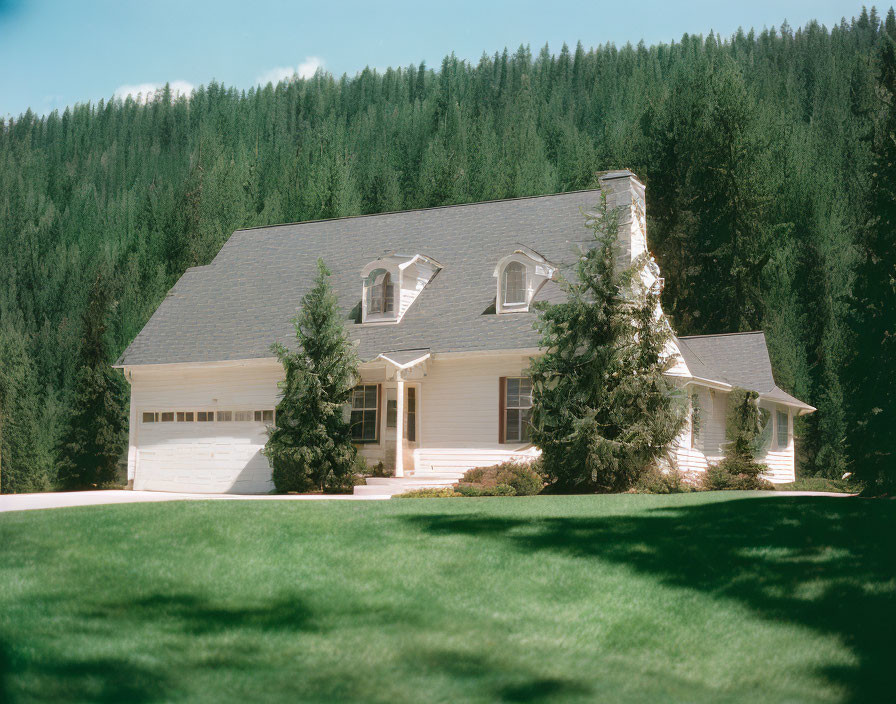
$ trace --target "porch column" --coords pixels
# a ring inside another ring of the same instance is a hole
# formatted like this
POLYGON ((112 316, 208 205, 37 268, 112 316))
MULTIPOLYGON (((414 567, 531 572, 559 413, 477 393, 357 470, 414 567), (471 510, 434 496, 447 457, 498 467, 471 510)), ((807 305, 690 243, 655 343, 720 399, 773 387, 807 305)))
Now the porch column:
POLYGON ((403 463, 404 415, 404 383, 400 370, 396 372, 396 385, 397 389, 396 408, 396 446, 395 469, 395 477, 404 477, 403 463))

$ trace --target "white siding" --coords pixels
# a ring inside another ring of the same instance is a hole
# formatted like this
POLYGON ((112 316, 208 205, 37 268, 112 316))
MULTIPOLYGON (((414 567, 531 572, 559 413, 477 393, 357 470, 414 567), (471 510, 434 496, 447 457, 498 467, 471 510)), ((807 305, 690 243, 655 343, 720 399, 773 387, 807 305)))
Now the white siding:
POLYGON ((777 483, 786 483, 793 482, 795 478, 795 457, 793 437, 793 416, 786 407, 763 403, 760 405, 768 409, 772 416, 772 438, 769 446, 765 453, 757 457, 758 462, 766 464, 769 468, 769 472, 764 476, 770 481, 777 483), (786 413, 788 426, 787 443, 780 446, 777 441, 777 410, 786 413))
MULTIPOLYGON (((199 492, 265 493, 272 489, 269 464, 261 452, 266 440, 265 426, 252 422, 142 423, 143 411, 256 410, 276 408, 282 369, 274 359, 231 365, 177 365, 128 369, 132 395, 129 470, 135 489, 199 492)), ((455 471, 537 453, 530 445, 499 443, 499 377, 522 376, 529 365, 529 356, 519 354, 496 354, 446 358, 437 356, 408 375, 418 384, 418 442, 405 466, 408 471, 455 471)), ((700 395, 703 412, 703 438, 699 448, 691 447, 690 427, 686 427, 672 448, 674 460, 683 471, 703 471, 723 456, 728 393, 691 383, 687 389, 700 395)), ((757 459, 769 465, 769 480, 779 482, 794 480, 793 414, 788 412, 788 445, 778 448, 774 425, 770 449, 757 459)), ((359 446, 360 453, 371 462, 393 463, 395 454, 394 429, 385 429, 385 402, 380 407, 380 442, 359 446)), ((383 389, 393 384, 383 367, 362 370, 362 381, 383 384, 383 389)), ((788 409, 769 404, 774 424, 778 421, 774 411, 788 409)))
MULTIPOLYGON (((698 393, 703 413, 703 437, 697 448, 692 447, 690 424, 682 431, 673 448, 673 454, 679 469, 685 472, 704 471, 709 465, 719 462, 724 456, 726 437, 726 422, 729 393, 718 390, 713 391, 703 386, 690 385, 689 394, 698 393)), ((793 412, 784 407, 762 402, 761 406, 768 409, 772 415, 772 435, 770 443, 765 451, 757 455, 756 461, 769 466, 769 472, 763 476, 773 483, 793 482, 795 475, 795 458, 793 436, 793 412), (776 409, 788 414, 788 442, 782 446, 777 445, 777 420, 776 409)))
POLYGON ((726 424, 728 393, 723 391, 699 387, 703 406, 704 428, 702 443, 702 448, 705 455, 712 458, 721 458, 724 453, 724 448, 727 442, 726 429, 726 424))
POLYGON ((450 360, 434 360, 422 384, 422 448, 458 448, 508 450, 523 446, 510 446, 499 443, 499 377, 521 376, 529 364, 528 357, 510 355, 506 356, 484 356, 450 360))

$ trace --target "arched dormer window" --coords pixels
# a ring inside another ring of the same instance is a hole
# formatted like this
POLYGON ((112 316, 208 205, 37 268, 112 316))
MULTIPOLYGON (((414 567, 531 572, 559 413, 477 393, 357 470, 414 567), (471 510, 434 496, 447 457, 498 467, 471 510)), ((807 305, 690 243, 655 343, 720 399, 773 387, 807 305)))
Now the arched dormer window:
POLYGON ((535 251, 520 244, 518 249, 500 260, 495 268, 494 275, 497 279, 496 314, 504 313, 527 312, 532 301, 545 282, 553 278, 556 268, 535 251))
POLYGON ((364 266, 360 272, 363 289, 361 301, 361 324, 394 324, 399 322, 420 293, 442 267, 435 260, 422 254, 405 254, 387 253, 364 266))
POLYGON ((390 273, 384 269, 374 269, 365 280, 366 311, 368 315, 383 315, 387 317, 395 312, 394 298, 394 289, 390 273))
POLYGON ((502 284, 503 302, 503 306, 510 306, 525 305, 528 303, 527 296, 527 274, 526 267, 521 263, 517 261, 511 261, 504 267, 502 284))

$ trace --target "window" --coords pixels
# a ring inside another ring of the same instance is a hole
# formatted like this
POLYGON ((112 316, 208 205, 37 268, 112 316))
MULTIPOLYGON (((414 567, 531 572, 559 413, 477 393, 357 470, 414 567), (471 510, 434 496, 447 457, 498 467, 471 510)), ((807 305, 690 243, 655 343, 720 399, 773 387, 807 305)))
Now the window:
POLYGON ((526 277, 526 266, 519 262, 512 261, 505 266, 503 273, 502 287, 503 293, 503 302, 504 306, 523 305, 527 304, 526 277))
POLYGON ((695 392, 691 396, 691 448, 699 448, 702 440, 702 411, 699 394, 695 392))
POLYGON ((396 389, 387 389, 386 412, 387 410, 386 424, 387 428, 396 428, 397 424, 397 399, 396 395, 397 393, 396 389))
POLYGON ((416 442, 416 416, 417 412, 416 401, 416 387, 410 386, 407 389, 407 406, 406 410, 407 418, 407 430, 406 434, 408 442, 416 442))
POLYGON ((158 414, 153 412, 142 412, 142 423, 148 423, 157 422, 157 418, 158 414))
POLYGON ((376 269, 370 273, 365 281, 365 292, 367 299, 367 315, 376 314, 392 314, 394 310, 393 284, 390 273, 384 269, 376 269))
POLYGON ((353 440, 357 442, 376 442, 377 435, 378 388, 377 384, 356 386, 353 391, 350 421, 353 440))
POLYGON ((788 427, 788 413, 778 410, 776 413, 777 429, 777 444, 779 448, 786 448, 788 445, 789 436, 788 427))
POLYGON ((214 412, 210 411, 197 411, 197 422, 210 422, 214 420, 214 412))
POLYGON ((529 422, 532 404, 531 381, 528 377, 507 377, 505 383, 505 442, 528 442, 529 436, 529 422))
POLYGON ((237 410, 239 411, 234 411, 234 421, 239 422, 252 422, 254 417, 254 411, 241 410, 243 411, 237 410))
POLYGON ((217 411, 217 421, 222 422, 228 422, 232 421, 232 411, 217 411))
POLYGON ((177 422, 194 422, 194 412, 177 412, 177 422))
POLYGON ((274 410, 262 410, 260 411, 254 411, 254 419, 256 422, 273 423, 274 421, 274 410))
POLYGON ((174 412, 161 412, 160 415, 160 422, 174 422, 174 412))

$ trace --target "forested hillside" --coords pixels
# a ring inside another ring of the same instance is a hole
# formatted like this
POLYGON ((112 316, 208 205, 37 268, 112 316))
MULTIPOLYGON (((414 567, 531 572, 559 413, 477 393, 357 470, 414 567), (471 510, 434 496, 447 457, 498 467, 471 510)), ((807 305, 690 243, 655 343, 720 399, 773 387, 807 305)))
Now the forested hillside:
POLYGON ((110 363, 127 346, 186 267, 209 262, 235 228, 586 188, 597 170, 631 167, 648 185, 649 238, 667 280, 663 303, 679 334, 766 330, 780 385, 820 409, 798 427, 802 473, 840 476, 858 458, 885 451, 863 423, 882 393, 857 393, 858 369, 877 364, 874 338, 862 340, 864 310, 877 310, 878 329, 888 331, 886 278, 894 247, 881 212, 893 218, 893 90, 886 78, 896 26, 892 8, 883 21, 873 10, 830 29, 816 25, 739 33, 730 38, 687 36, 672 44, 567 49, 497 53, 472 64, 448 56, 437 70, 422 65, 339 78, 324 74, 245 91, 212 83, 176 100, 167 92, 145 105, 131 99, 80 105, 42 117, 29 113, 0 124, 0 396, 4 491, 46 488, 54 482, 60 441, 71 415, 89 292, 99 278, 112 294, 105 314, 110 363), (873 357, 852 363, 857 349, 873 357))

